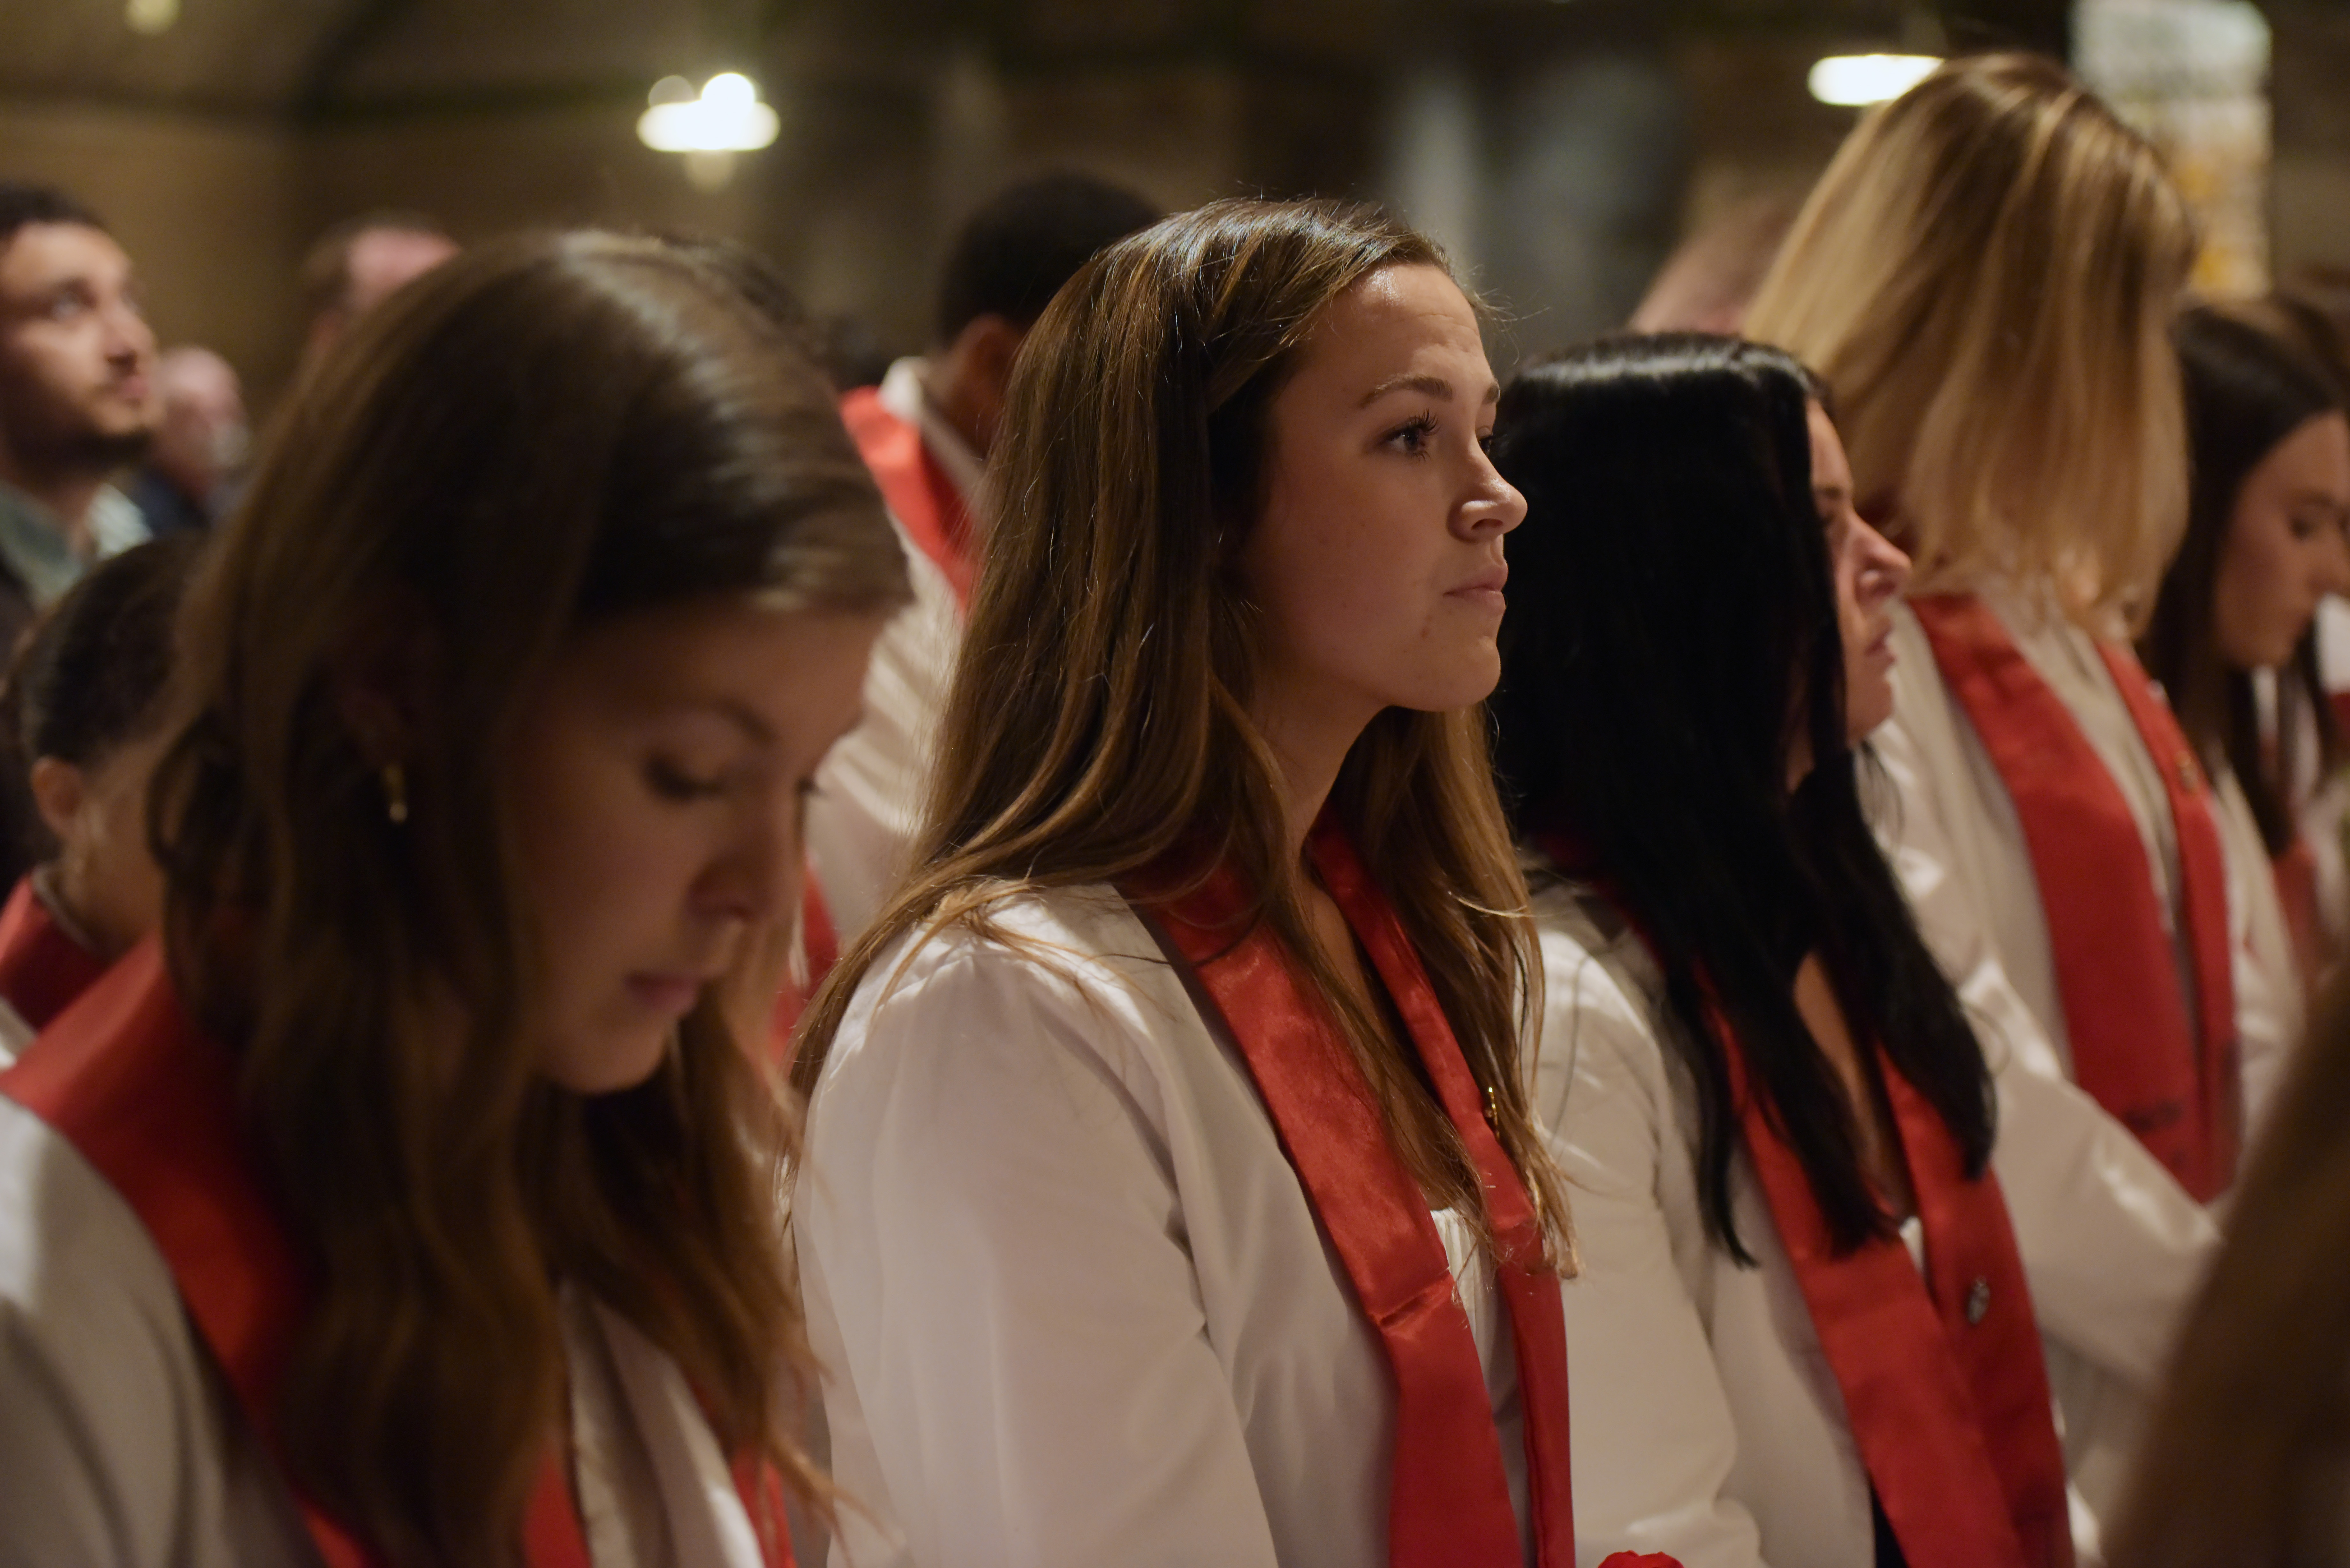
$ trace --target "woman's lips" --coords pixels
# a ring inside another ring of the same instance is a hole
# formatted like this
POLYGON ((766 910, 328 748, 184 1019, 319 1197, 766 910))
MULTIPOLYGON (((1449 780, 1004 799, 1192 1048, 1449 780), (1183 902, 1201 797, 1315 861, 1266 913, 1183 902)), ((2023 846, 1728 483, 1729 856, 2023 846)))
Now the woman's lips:
POLYGON ((665 974, 635 974, 629 977, 627 983, 631 995, 649 1011, 681 1017, 692 1009, 706 981, 697 976, 665 974))
POLYGON ((1504 587, 1509 573, 1505 564, 1483 572, 1448 592, 1447 597, 1459 598, 1483 607, 1499 610, 1505 607, 1504 587))

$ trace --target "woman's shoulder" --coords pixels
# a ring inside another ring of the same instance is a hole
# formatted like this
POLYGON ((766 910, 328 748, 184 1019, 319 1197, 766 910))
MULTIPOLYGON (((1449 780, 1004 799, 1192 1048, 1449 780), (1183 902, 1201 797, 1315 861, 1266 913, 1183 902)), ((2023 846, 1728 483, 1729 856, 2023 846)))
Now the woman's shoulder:
POLYGON ((1534 903, 1543 968, 1543 1009, 1537 1069, 1545 1099, 1562 1113, 1572 1085, 1587 1096, 1600 1085, 1627 1076, 1662 1095, 1669 1066, 1657 1031, 1663 1003, 1661 976, 1645 944, 1621 911, 1590 887, 1571 882, 1555 882, 1536 891, 1534 903))
POLYGON ((0 1096, 0 1513, 7 1547, 46 1542, 26 1560, 104 1558, 138 1563, 287 1560, 290 1534, 232 1479, 244 1472, 230 1460, 218 1387, 198 1346, 168 1264, 130 1207, 59 1133, 16 1102, 0 1096))
POLYGON ((840 1061, 844 1047, 868 1057, 966 1049, 976 1037, 1080 1042, 1095 1054, 1119 1060, 1198 1017, 1180 981, 1147 928, 1118 890, 1106 885, 1043 888, 1006 886, 998 893, 981 888, 965 906, 919 926, 880 950, 864 974, 843 1020, 832 1059, 840 1061))

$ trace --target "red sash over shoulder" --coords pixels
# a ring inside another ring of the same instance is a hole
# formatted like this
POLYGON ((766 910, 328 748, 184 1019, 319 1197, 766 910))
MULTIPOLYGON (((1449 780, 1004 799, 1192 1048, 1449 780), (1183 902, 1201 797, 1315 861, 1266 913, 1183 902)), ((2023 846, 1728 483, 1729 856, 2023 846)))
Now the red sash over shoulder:
MULTIPOLYGON (((1394 1152, 1378 1108, 1326 1002, 1301 988, 1294 960, 1263 924, 1243 934, 1253 899, 1228 870, 1182 899, 1146 906, 1170 953, 1187 969, 1206 1021, 1237 1046, 1363 1310, 1378 1331, 1397 1389, 1388 1560, 1399 1568, 1517 1568, 1523 1559, 1496 1427, 1471 1332, 1424 1194, 1394 1152)), ((1523 1182, 1483 1118, 1483 1101, 1416 951, 1342 832, 1317 827, 1309 847, 1317 869, 1392 998, 1439 1096, 1481 1170, 1499 1252, 1495 1275, 1508 1305, 1522 1386, 1534 1536, 1541 1568, 1572 1568, 1575 1559, 1569 1468, 1567 1371, 1559 1281, 1544 1264, 1541 1231, 1523 1182)))
POLYGON ((2165 785, 2178 849, 2184 936, 2192 961, 2193 995, 2183 985, 2143 840, 2124 796, 2060 696, 2036 673, 1992 610, 1974 596, 1931 596, 1912 600, 1946 683, 1971 722, 2015 804, 2046 919, 2076 1081, 2141 1140, 2199 1201, 2219 1197, 2233 1180, 2241 1133, 2238 1060, 2222 841, 2202 770, 2172 716, 2132 654, 2103 641, 2096 646, 2165 785))
POLYGON ((943 573, 961 604, 968 606, 974 569, 972 521, 965 498, 922 442, 919 428, 883 407, 877 388, 863 388, 848 392, 841 400, 842 418, 889 507, 913 540, 943 573))
MULTIPOLYGON (((0 1092, 35 1114, 71 1145, 125 1200, 163 1255, 196 1332, 224 1375, 252 1431, 273 1455, 278 1451, 272 1414, 286 1347, 306 1307, 310 1282, 248 1160, 237 1127, 233 1064, 226 1054, 195 1029, 178 1004, 158 942, 150 938, 105 974, 0 1077, 0 1092)), ((530 1501, 525 1525, 525 1556, 531 1568, 588 1568, 589 1562, 565 1465, 551 1455, 530 1501)), ((302 1498, 304 1522, 329 1568, 361 1568, 379 1560, 338 1522, 302 1498)), ((789 1564, 787 1542, 778 1564, 789 1564)))
POLYGON ((2064 1463, 2054 1428, 2042 1345, 2010 1220, 1994 1176, 1966 1177, 1960 1152, 1940 1116, 1880 1052, 1877 1055, 1925 1234, 1925 1280, 1900 1240, 1884 1237, 1837 1255, 1801 1162, 1749 1088, 1742 1045, 1717 1013, 1746 1147, 1835 1379, 1871 1484, 1911 1568, 2067 1568, 2073 1562, 2064 1463))
POLYGON ((33 1031, 38 1033, 106 971, 105 963, 62 927, 26 876, 18 882, 0 913, 0 1001, 5 1001, 33 1031))

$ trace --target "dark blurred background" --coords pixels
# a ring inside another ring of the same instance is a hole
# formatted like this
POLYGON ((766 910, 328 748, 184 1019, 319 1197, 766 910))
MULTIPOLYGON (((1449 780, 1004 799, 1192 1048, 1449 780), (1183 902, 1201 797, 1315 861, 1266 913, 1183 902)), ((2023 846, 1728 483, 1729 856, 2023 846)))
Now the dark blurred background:
MULTIPOLYGON (((1234 192, 1352 194, 1390 201, 1442 239, 1512 317, 1502 351, 1539 349, 1622 322, 1679 239, 1727 215, 1798 201, 1856 113, 1814 100, 1805 75, 1824 54, 2021 45, 2065 54, 2080 25, 2069 5, 2003 0, 1943 5, 1827 0, 7 0, 0 8, 0 174, 60 182, 105 213, 140 266, 163 342, 201 341, 225 353, 265 407, 295 365, 303 326, 295 282, 303 250, 328 224, 371 208, 419 209, 467 240, 518 225, 595 222, 730 234, 774 255, 817 310, 841 317, 878 359, 920 348, 939 250, 963 213, 1008 178, 1067 166, 1124 180, 1170 208, 1234 192), (752 76, 782 120, 775 143, 717 170, 642 146, 635 127, 657 78, 732 69, 752 76)), ((2340 0, 2279 0, 2259 8, 2272 34, 2273 155, 2262 196, 2276 270, 2350 257, 2350 6, 2340 0)))

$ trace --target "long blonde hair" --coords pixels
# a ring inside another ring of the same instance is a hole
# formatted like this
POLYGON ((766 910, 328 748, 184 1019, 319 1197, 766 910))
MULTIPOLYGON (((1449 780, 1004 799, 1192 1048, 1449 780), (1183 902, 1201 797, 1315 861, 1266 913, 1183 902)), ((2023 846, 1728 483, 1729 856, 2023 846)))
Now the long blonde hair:
POLYGON ((315 1285, 271 1413, 294 1481, 392 1564, 511 1563, 535 1472, 563 1427, 565 1379, 556 1282, 583 1285, 674 1358, 732 1458, 770 1460, 819 1500, 823 1484, 787 1438, 799 1322, 775 1216, 791 1126, 781 1094, 712 988, 644 1085, 591 1098, 553 1087, 535 1066, 541 951, 523 896, 503 741, 553 661, 581 628, 654 606, 744 593, 792 606, 882 613, 907 597, 904 561, 818 371, 722 278, 660 243, 590 234, 524 239, 466 253, 372 314, 301 391, 186 606, 181 727, 157 774, 150 809, 167 881, 167 950, 181 994, 236 1059, 245 1131, 315 1285), (403 821, 387 821, 386 793, 338 701, 338 672, 361 628, 392 615, 425 650, 403 821))
MULTIPOLYGON (((1334 202, 1232 200, 1167 220, 1100 255, 1056 296, 1020 356, 992 481, 999 504, 941 736, 932 799, 914 874, 818 992, 795 1067, 795 1083, 813 1090, 851 995, 883 952, 910 932, 956 919, 983 924, 991 903, 1026 889, 1116 882, 1180 855, 1192 870, 1230 864, 1259 892, 1264 919, 1338 1014, 1402 1158, 1434 1204, 1482 1219, 1482 1190, 1460 1136, 1376 1019, 1355 1004, 1308 931, 1295 859, 1284 847, 1278 767, 1250 715, 1258 618, 1237 564, 1266 484, 1268 405, 1297 365, 1325 306, 1383 267, 1443 265, 1430 242, 1372 212, 1334 202)), ((1433 714, 1389 709, 1354 744, 1329 799, 1420 952, 1472 1071, 1493 1093, 1500 1135, 1551 1225, 1554 1258, 1564 1258, 1562 1190, 1532 1115, 1524 1051, 1535 970, 1526 895, 1492 780, 1482 709, 1433 714)))
POLYGON ((2195 223, 2153 147, 2052 61, 2002 54, 1952 61, 1861 120, 1807 200, 1746 318, 1746 334, 1793 351, 1835 388, 1840 424, 1863 504, 1884 509, 1917 564, 1912 593, 1969 588, 1988 576, 2054 587, 2066 613, 2101 634, 2143 619, 2184 524, 2188 484, 2178 367, 2166 333, 2195 255, 2195 223))

